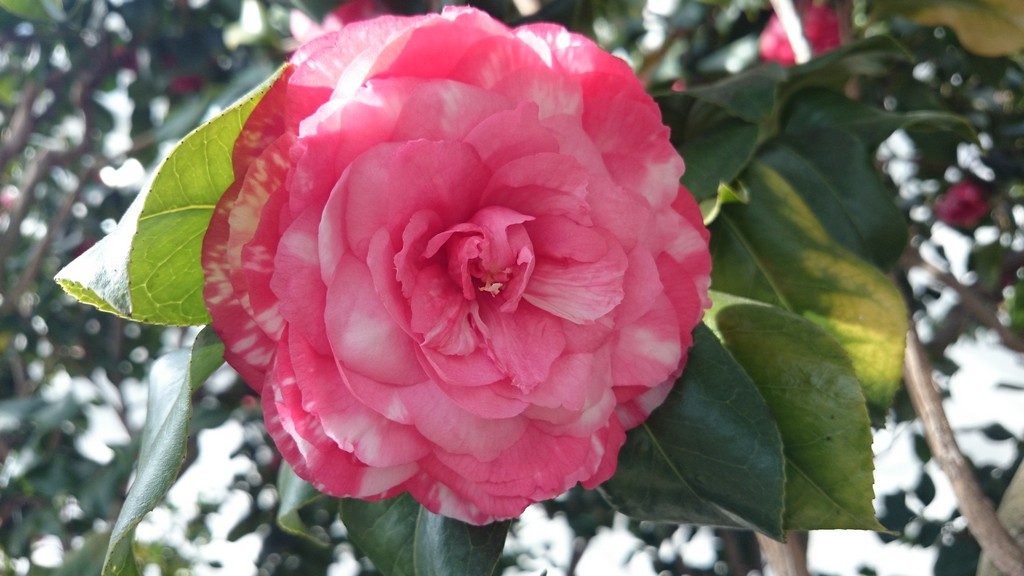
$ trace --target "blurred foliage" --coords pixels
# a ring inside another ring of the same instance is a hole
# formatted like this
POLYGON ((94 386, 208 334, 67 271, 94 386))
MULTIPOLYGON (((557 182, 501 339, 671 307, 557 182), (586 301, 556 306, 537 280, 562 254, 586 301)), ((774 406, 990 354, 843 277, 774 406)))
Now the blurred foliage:
MULTIPOLYGON (((296 45, 287 32, 290 10, 298 9, 318 18, 338 4, 337 0, 2 0, 0 15, 0 462, 0 574, 98 574, 143 438, 146 375, 155 358, 192 342, 193 330, 139 325, 72 302, 49 278, 111 231, 169 146, 265 79, 296 45)), ((888 9, 898 2, 837 2, 847 40, 889 33, 909 54, 870 74, 859 68, 843 76, 830 93, 894 118, 951 113, 964 117, 978 135, 976 142, 963 130, 927 131, 901 119, 879 138, 831 116, 852 142, 848 156, 872 171, 871 194, 908 230, 868 259, 897 276, 918 322, 928 329, 928 347, 937 369, 951 376, 957 369, 946 350, 961 339, 998 339, 1009 349, 1024 352, 1024 59, 1020 54, 985 56, 972 52, 978 37, 953 21, 931 18, 915 24, 913 11, 888 9), (974 178, 987 190, 988 215, 969 229, 942 224, 931 209, 952 183, 974 178), (952 235, 969 247, 967 273, 951 277, 942 237, 952 235), (906 282, 909 268, 923 269, 918 252, 928 255, 927 281, 906 282), (900 126, 903 130, 876 150, 884 137, 900 126), (933 27, 932 20, 958 28, 933 27), (965 287, 957 278, 977 279, 965 287)), ((719 180, 734 187, 732 198, 746 198, 746 188, 733 183, 754 155, 795 182, 792 155, 801 156, 799 120, 822 110, 821 93, 805 86, 772 92, 767 119, 756 108, 730 106, 721 82, 757 65, 757 36, 770 15, 766 2, 747 0, 650 2, 639 0, 549 0, 534 14, 521 15, 512 0, 472 2, 507 22, 556 21, 592 37, 630 62, 662 103, 668 119, 684 105, 688 130, 712 138, 687 156, 690 177, 701 183, 700 149, 727 150, 719 180), (698 119, 719 129, 702 133, 698 119)), ((288 508, 284 523, 278 519, 280 460, 264 433, 255 396, 229 374, 220 373, 195 393, 183 469, 198 475, 204 434, 226 429, 238 432, 227 493, 201 499, 174 533, 143 538, 135 547, 136 558, 162 572, 235 573, 229 557, 256 541, 255 568, 260 575, 321 574, 336 561, 376 574, 372 561, 349 539, 336 510, 326 505, 288 508), (224 500, 243 502, 230 527, 223 528, 224 500), (212 541, 238 546, 219 556, 202 550, 212 541)), ((882 523, 897 534, 878 537, 938 549, 937 574, 973 574, 981 552, 957 513, 937 519, 923 510, 936 496, 929 451, 920 440, 917 483, 908 490, 879 495, 882 523)), ((569 573, 592 538, 615 523, 615 513, 596 493, 576 489, 543 506, 549 516, 566 521, 576 537, 569 573)), ((663 544, 695 537, 693 528, 633 520, 628 523, 657 571, 701 573, 663 544)), ((1015 453, 1009 467, 976 466, 984 491, 998 503, 1020 463, 1022 439, 996 423, 974 433, 1015 453)), ((716 549, 723 571, 740 574, 761 564, 750 532, 717 530, 716 549)), ((875 422, 911 435, 909 402, 901 391, 892 410, 875 414, 875 422)), ((384 1, 396 13, 422 13, 452 1, 384 1)), ((503 557, 501 566, 528 569, 538 560, 523 554, 503 557)), ((782 77, 777 68, 746 72, 776 86, 782 77)), ((719 209, 738 216, 746 200, 719 209)), ((712 187, 698 194, 713 200, 723 189, 712 187)))

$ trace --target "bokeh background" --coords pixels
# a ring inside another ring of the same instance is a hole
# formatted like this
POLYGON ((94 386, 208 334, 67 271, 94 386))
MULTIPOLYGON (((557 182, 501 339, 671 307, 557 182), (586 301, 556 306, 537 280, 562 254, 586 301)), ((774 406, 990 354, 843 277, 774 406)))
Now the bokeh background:
MULTIPOLYGON (((143 326, 71 301, 50 279, 59 269, 111 230, 162 156, 180 137, 267 77, 320 19, 342 3, 322 0, 39 0, 45 18, 31 21, 0 11, 0 574, 99 574, 106 541, 130 480, 145 414, 147 368, 158 355, 190 343, 196 329, 143 326)), ((954 134, 932 134, 925 140, 899 131, 882 145, 875 159, 890 192, 912 226, 913 242, 898 271, 945 393, 949 417, 987 495, 998 503, 1020 463, 1024 424, 1024 232, 1024 56, 981 57, 963 48, 952 30, 879 15, 869 0, 819 2, 836 13, 838 41, 886 32, 895 36, 913 55, 914 63, 896 67, 878 80, 853 87, 857 99, 895 111, 929 109, 964 115, 981 136, 976 144, 954 134)), ((197 391, 188 453, 179 482, 137 531, 146 574, 304 575, 374 574, 373 566, 345 538, 345 529, 326 508, 313 506, 302 512, 316 539, 293 536, 275 524, 279 457, 265 433, 256 397, 226 368, 197 391)), ((629 62, 654 92, 699 86, 756 65, 763 59, 759 43, 772 12, 761 0, 483 0, 473 3, 510 23, 549 19, 586 34, 629 62)), ((966 529, 946 480, 932 459, 905 395, 875 432, 877 512, 893 535, 858 532, 813 533, 807 550, 812 573, 973 575, 980 549, 966 529)), ((631 521, 613 512, 597 493, 575 490, 552 502, 530 508, 512 532, 502 561, 508 574, 746 574, 761 567, 757 545, 751 533, 631 521)), ((410 14, 434 10, 449 2, 379 0, 373 10, 410 14)))

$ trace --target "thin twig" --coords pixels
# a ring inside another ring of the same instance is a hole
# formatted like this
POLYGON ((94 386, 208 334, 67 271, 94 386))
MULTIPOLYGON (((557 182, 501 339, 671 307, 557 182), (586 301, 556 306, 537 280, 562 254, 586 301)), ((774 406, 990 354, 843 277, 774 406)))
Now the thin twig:
POLYGON ((793 50, 796 63, 801 64, 810 60, 812 55, 811 48, 803 32, 803 26, 792 0, 770 0, 775 13, 778 17, 780 22, 793 50))
POLYGON ((759 533, 756 535, 766 567, 770 568, 775 576, 809 576, 806 560, 806 552, 801 539, 797 533, 791 532, 787 536, 787 543, 781 543, 759 533))
POLYGON ((932 368, 914 327, 912 323, 907 335, 904 377, 911 401, 922 422, 926 439, 934 457, 950 481, 962 515, 967 521, 968 528, 986 554, 1005 575, 1024 575, 1024 549, 1020 548, 997 517, 993 506, 980 489, 972 468, 961 453, 952 430, 943 410, 939 392, 932 377, 932 368))
POLYGON ((961 283, 954 275, 939 268, 923 259, 917 250, 910 248, 902 255, 900 263, 903 269, 918 268, 924 270, 937 281, 956 292, 965 310, 981 324, 995 332, 1005 347, 1019 353, 1024 353, 1024 340, 1013 332, 1010 328, 1001 322, 994 309, 994 305, 986 302, 980 294, 974 289, 961 283))
POLYGON ((569 576, 575 576, 578 565, 587 546, 588 540, 585 538, 577 536, 573 539, 572 546, 572 554, 566 574, 569 576))

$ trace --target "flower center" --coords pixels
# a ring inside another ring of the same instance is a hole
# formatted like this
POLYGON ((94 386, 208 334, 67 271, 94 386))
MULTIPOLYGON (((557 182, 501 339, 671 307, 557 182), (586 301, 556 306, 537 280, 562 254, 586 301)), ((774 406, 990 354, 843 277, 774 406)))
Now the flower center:
POLYGON ((510 266, 499 270, 487 269, 476 262, 474 262, 471 270, 475 268, 471 273, 479 291, 488 293, 494 296, 498 295, 509 282, 512 276, 512 270, 510 266))
POLYGON ((427 244, 424 256, 430 258, 439 255, 447 260, 448 275, 460 289, 466 300, 476 300, 479 293, 485 293, 498 302, 503 311, 515 311, 533 267, 534 256, 532 244, 523 224, 533 218, 504 207, 488 207, 479 211, 467 222, 456 225, 434 236, 427 244))

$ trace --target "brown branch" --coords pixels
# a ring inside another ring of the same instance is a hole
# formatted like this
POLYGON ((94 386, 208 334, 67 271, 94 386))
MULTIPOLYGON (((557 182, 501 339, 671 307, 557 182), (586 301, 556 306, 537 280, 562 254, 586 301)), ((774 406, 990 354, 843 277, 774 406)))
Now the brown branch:
POLYGON ((0 175, 4 172, 7 164, 14 155, 21 152, 25 146, 34 124, 32 113, 32 109, 37 97, 41 93, 41 88, 38 83, 29 81, 23 89, 18 104, 12 113, 8 129, 3 134, 3 139, 0 145, 0 175))
POLYGON ((64 199, 58 211, 49 221, 44 238, 36 244, 25 268, 12 288, 4 294, 4 298, 0 306, 0 316, 16 310, 21 297, 36 278, 43 261, 49 250, 57 234, 63 227, 71 213, 72 209, 86 186, 98 172, 98 168, 94 167, 83 174, 74 190, 68 193, 64 199))
POLYGON ((667 55, 673 46, 680 40, 684 38, 688 35, 688 31, 680 28, 675 28, 672 32, 668 34, 663 42, 659 47, 644 58, 636 73, 636 74, 645 84, 649 83, 651 76, 667 55))
POLYGON ((585 538, 577 536, 573 539, 572 546, 572 554, 566 574, 569 576, 575 576, 578 565, 586 549, 588 542, 589 541, 585 538))
POLYGON ((725 560, 731 574, 747 574, 761 568, 762 562, 757 548, 749 546, 746 537, 753 532, 728 529, 716 529, 715 534, 724 545, 725 560))
POLYGON ((759 533, 756 536, 766 566, 771 568, 775 576, 809 576, 806 560, 806 550, 798 533, 788 532, 786 544, 779 542, 759 533))
POLYGON ((994 309, 994 304, 988 302, 974 289, 961 283, 956 277, 924 260, 916 249, 908 248, 901 257, 900 266, 905 270, 912 268, 919 268, 930 274, 937 281, 956 292, 965 310, 982 325, 996 332, 1005 347, 1019 353, 1024 353, 1024 340, 1002 323, 994 309))
POLYGON ((854 5, 852 0, 837 0, 836 5, 836 10, 839 26, 841 44, 845 45, 853 41, 856 35, 854 21, 854 5))
MULTIPOLYGON (((70 99, 75 108, 81 111, 84 127, 81 141, 65 150, 43 148, 30 160, 24 170, 20 190, 19 202, 11 213, 7 228, 0 238, 0 263, 6 262, 20 239, 20 226, 37 200, 34 189, 44 180, 53 166, 66 166, 77 162, 93 145, 91 133, 94 125, 94 113, 91 101, 92 93, 110 64, 106 63, 95 70, 87 70, 70 85, 70 99)), ((4 286, 5 268, 0 264, 0 287, 4 286)), ((5 296, 4 303, 12 299, 5 296)))
POLYGON ((986 554, 1005 575, 1024 575, 1024 549, 1020 548, 997 517, 993 506, 981 490, 971 466, 961 453, 952 430, 943 410, 939 392, 932 377, 932 368, 912 323, 907 335, 904 377, 911 401, 922 422, 926 439, 934 457, 950 481, 962 515, 967 521, 968 528, 986 554))
MULTIPOLYGON (((6 262, 17 244, 21 236, 20 229, 25 218, 36 201, 35 189, 48 174, 51 168, 57 164, 60 152, 52 149, 43 149, 36 154, 25 167, 21 181, 18 187, 20 192, 18 202, 9 214, 8 226, 0 238, 0 263, 6 262)), ((3 280, 4 270, 0 265, 0 284, 3 280)))

